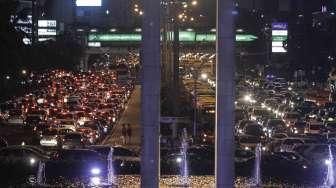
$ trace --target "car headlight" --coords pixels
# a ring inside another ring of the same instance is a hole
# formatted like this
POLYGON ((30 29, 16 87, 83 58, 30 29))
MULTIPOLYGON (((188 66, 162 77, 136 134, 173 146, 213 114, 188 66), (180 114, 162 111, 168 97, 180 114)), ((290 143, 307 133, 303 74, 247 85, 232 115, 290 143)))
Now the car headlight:
POLYGON ((325 165, 331 165, 332 163, 332 161, 330 159, 326 159, 325 161, 325 165))
POLYGON ((250 148, 246 146, 244 149, 246 150, 250 150, 250 148))
POLYGON ((91 185, 95 186, 99 186, 101 182, 101 179, 98 177, 92 177, 90 180, 91 185))
POLYGON ((99 175, 101 172, 102 171, 98 168, 92 168, 91 170, 91 174, 94 175, 99 175))
POLYGON ((182 158, 181 157, 177 157, 176 160, 177 163, 181 163, 182 162, 182 158))
POLYGON ((30 164, 33 165, 37 162, 36 161, 34 158, 30 158, 30 164))

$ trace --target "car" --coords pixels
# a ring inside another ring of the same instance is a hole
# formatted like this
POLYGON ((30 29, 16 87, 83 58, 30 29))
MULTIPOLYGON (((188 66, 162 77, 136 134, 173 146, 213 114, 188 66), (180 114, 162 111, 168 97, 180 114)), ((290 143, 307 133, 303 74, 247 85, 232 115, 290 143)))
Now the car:
POLYGON ((272 134, 277 133, 287 132, 285 131, 287 130, 285 122, 281 119, 268 119, 268 120, 265 127, 266 127, 267 131, 267 132, 271 132, 272 134))
POLYGON ((62 142, 62 148, 64 149, 79 148, 77 147, 81 148, 84 147, 84 139, 82 135, 83 134, 77 133, 71 133, 67 134, 63 137, 62 142))
POLYGON ((41 135, 40 144, 41 146, 52 147, 56 147, 60 145, 60 139, 58 134, 58 130, 56 129, 48 129, 44 131, 43 131, 41 135))
POLYGON ((284 115, 283 119, 286 124, 287 127, 291 127, 294 123, 298 121, 300 117, 300 114, 297 112, 288 112, 284 115))
POLYGON ((84 177, 88 178, 89 177, 96 177, 94 176, 102 177, 100 176, 106 177, 107 171, 107 162, 101 154, 92 150, 86 149, 62 149, 55 153, 52 159, 47 163, 49 171, 48 170, 48 175, 54 177, 58 177, 60 176, 72 178, 84 177))
POLYGON ((289 137, 276 141, 276 142, 271 144, 270 148, 271 148, 273 152, 292 152, 296 146, 305 144, 304 139, 300 138, 289 137))
POLYGON ((33 127, 36 126, 42 121, 40 117, 36 116, 27 116, 24 121, 24 125, 29 127, 33 127))
POLYGON ((9 116, 7 120, 8 125, 9 124, 18 125, 23 125, 24 123, 24 117, 23 117, 21 109, 14 109, 9 111, 9 116))
POLYGON ((245 120, 241 120, 236 127, 236 130, 238 134, 243 134, 243 129, 244 129, 246 125, 256 123, 255 121, 244 119, 245 120))
POLYGON ((255 149, 257 145, 261 143, 261 141, 260 137, 253 136, 249 135, 242 135, 241 137, 240 135, 238 142, 240 147, 244 149, 245 150, 253 150, 254 152, 254 148, 255 149))
POLYGON ((252 124, 248 124, 244 127, 243 132, 246 136, 247 135, 263 138, 265 136, 262 126, 256 123, 252 124))
POLYGON ((301 155, 306 159, 312 163, 317 163, 321 165, 325 165, 325 161, 329 158, 329 147, 330 145, 331 152, 334 156, 336 153, 336 148, 334 145, 322 144, 302 144, 304 145, 299 145, 294 148, 293 151, 301 155))
POLYGON ((329 121, 325 123, 325 127, 327 132, 336 132, 336 121, 329 121))
POLYGON ((46 155, 46 153, 40 151, 40 150, 33 147, 25 146, 8 146, 10 147, 1 148, 0 151, 0 161, 4 162, 13 163, 19 162, 30 165, 30 166, 35 167, 38 165, 39 161, 46 161, 50 159, 50 156, 46 155))
POLYGON ((253 150, 239 147, 235 150, 235 162, 238 163, 246 162, 254 158, 255 156, 255 152, 253 150))
POLYGON ((305 132, 306 126, 307 128, 307 123, 304 121, 298 121, 296 122, 295 122, 291 128, 291 132, 295 134, 304 134, 305 132))
POLYGON ((322 122, 309 122, 307 126, 306 125, 305 133, 315 134, 319 134, 323 132, 324 130, 324 126, 322 122))

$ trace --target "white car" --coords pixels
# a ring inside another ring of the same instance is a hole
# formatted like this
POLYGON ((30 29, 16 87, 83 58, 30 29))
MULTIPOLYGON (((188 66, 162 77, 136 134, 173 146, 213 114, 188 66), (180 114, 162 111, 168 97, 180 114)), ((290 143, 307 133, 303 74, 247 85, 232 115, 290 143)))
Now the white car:
POLYGON ((55 147, 59 145, 60 144, 59 142, 58 131, 55 129, 49 129, 42 133, 42 137, 40 141, 40 145, 42 146, 51 147, 55 147))
POLYGON ((17 125, 23 125, 24 123, 24 118, 21 116, 10 116, 7 121, 8 124, 17 125))
POLYGON ((70 130, 76 131, 77 127, 78 127, 76 122, 73 120, 60 120, 57 126, 57 128, 68 129, 72 129, 70 130))

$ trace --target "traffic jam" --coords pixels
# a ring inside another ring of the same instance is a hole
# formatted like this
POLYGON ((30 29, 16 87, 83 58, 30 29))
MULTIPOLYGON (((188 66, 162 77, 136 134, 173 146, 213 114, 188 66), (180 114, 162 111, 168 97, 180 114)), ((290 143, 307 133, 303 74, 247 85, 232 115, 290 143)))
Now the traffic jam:
POLYGON ((139 169, 139 159, 138 154, 121 146, 107 146, 103 144, 105 139, 108 139, 126 107, 134 87, 134 80, 131 76, 129 66, 121 64, 113 67, 93 68, 86 72, 74 72, 62 70, 54 70, 41 73, 29 73, 25 80, 25 94, 11 99, 1 104, 1 135, 0 139, 1 145, 0 151, 1 173, 2 178, 9 178, 7 182, 11 185, 15 183, 22 185, 19 179, 25 177, 24 183, 41 181, 35 173, 40 170, 42 161, 45 174, 53 178, 45 178, 55 181, 60 181, 57 177, 65 177, 70 178, 95 176, 94 182, 98 181, 96 176, 107 174, 107 164, 110 153, 113 149, 113 165, 117 166, 116 173, 133 173, 139 169))
POLYGON ((320 184, 324 180, 328 173, 328 167, 332 166, 333 155, 336 151, 334 145, 336 137, 336 103, 329 102, 329 97, 330 93, 328 88, 314 86, 307 88, 299 88, 293 82, 289 82, 282 78, 276 77, 272 75, 267 75, 264 80, 257 78, 241 79, 237 85, 235 107, 235 131, 237 148, 236 155, 249 156, 255 159, 257 150, 262 151, 262 156, 260 160, 261 166, 267 176, 274 177, 286 177, 284 179, 302 182, 312 182, 320 184))

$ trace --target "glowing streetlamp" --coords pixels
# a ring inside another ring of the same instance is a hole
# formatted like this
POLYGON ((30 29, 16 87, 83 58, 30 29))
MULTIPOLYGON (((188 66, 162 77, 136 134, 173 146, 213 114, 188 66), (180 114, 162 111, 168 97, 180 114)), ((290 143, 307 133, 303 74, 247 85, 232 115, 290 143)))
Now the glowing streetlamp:
POLYGON ((20 72, 24 75, 26 75, 27 74, 27 70, 24 69, 20 72))
POLYGON ((201 76, 202 79, 205 80, 209 77, 208 76, 206 73, 202 73, 201 76))

